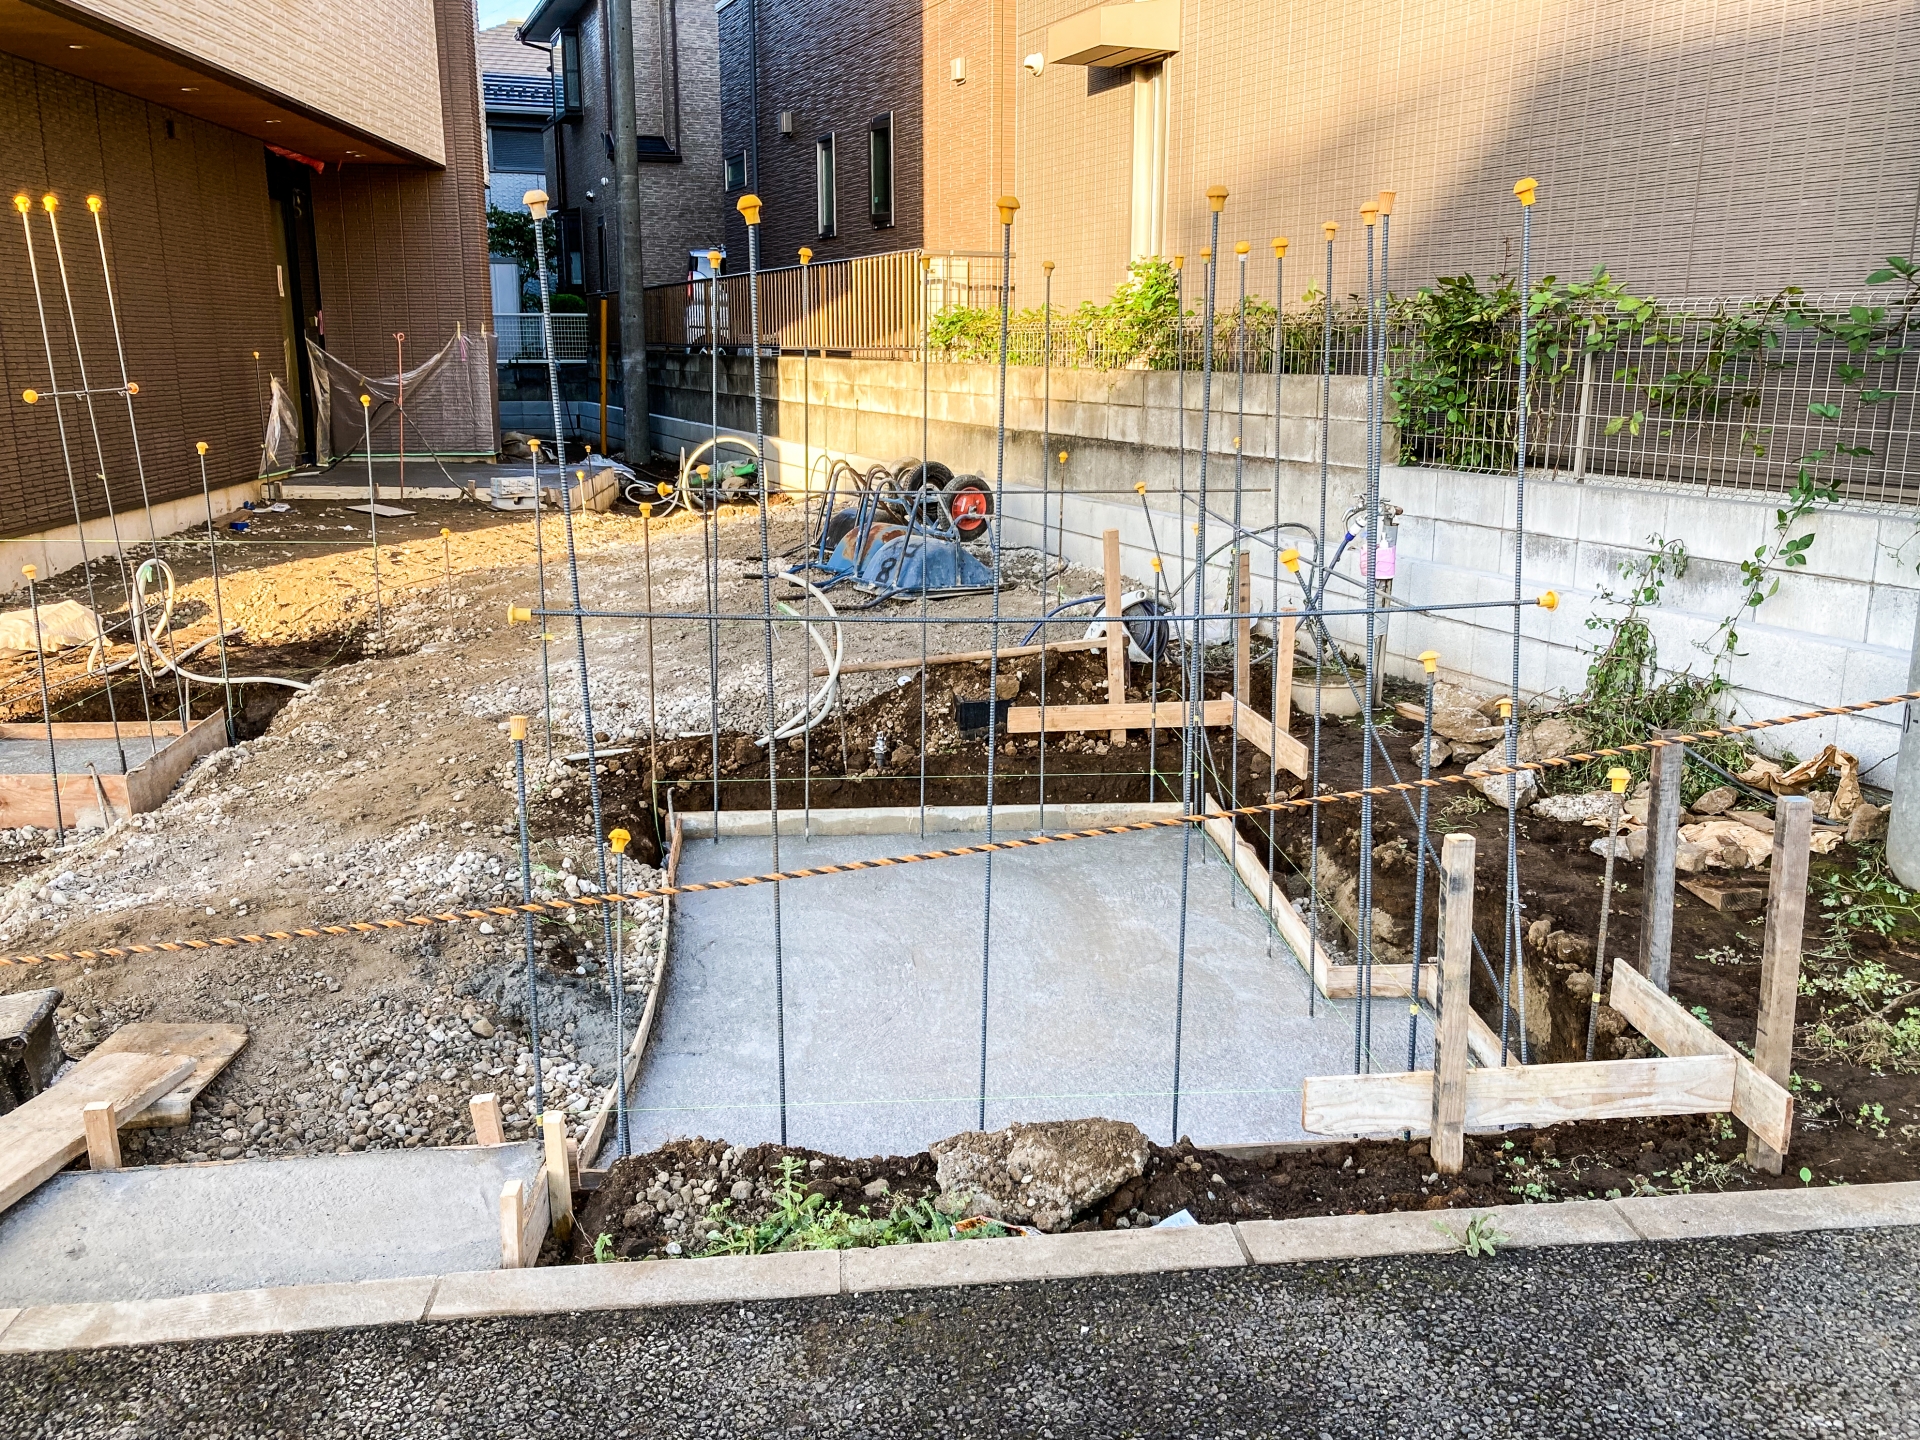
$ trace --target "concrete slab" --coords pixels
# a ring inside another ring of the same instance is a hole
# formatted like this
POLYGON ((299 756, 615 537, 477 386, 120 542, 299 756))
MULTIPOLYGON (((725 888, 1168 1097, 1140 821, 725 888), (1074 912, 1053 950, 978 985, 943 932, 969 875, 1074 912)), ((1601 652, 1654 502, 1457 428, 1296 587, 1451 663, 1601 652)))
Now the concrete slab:
POLYGON ((1841 1229, 1920 1224, 1920 1182, 1897 1182, 1862 1186, 1828 1186, 1798 1190, 1776 1190, 1617 1199, 1609 1203, 1639 1235, 1652 1241, 1821 1229, 1841 1229))
POLYGON ((177 1343, 213 1337, 229 1337, 416 1322, 423 1318, 436 1283, 432 1276, 412 1279, 260 1289, 152 1300, 41 1306, 26 1309, 0 1335, 0 1354, 177 1343))
MULTIPOLYGON (((980 1070, 984 856, 801 881, 781 888, 788 1134, 790 1142, 845 1154, 910 1153, 977 1123, 980 1070)), ((1099 1114, 1132 1121, 1157 1140, 1170 1141, 1183 832, 1167 829, 995 855, 993 871, 992 963, 987 1012, 987 1125, 1099 1114)), ((1320 1001, 1310 1018, 1305 974, 1243 892, 1231 903, 1228 867, 1196 836, 1189 876, 1180 1130, 1203 1145, 1306 1139, 1298 1121, 1301 1078, 1351 1070, 1355 1045, 1351 1004, 1320 1001)), ((633 1124, 639 1148, 691 1134, 749 1144, 780 1139, 772 933, 773 887, 680 898, 664 997, 636 1094, 633 1124)), ((780 864, 789 868, 967 844, 980 837, 965 832, 903 843, 899 835, 781 836, 780 864)), ((771 869, 764 837, 687 838, 680 863, 683 883, 771 869)), ((1381 1069, 1405 1066, 1405 1009, 1376 1013, 1381 1069)))
POLYGON ((838 1294, 841 1288, 841 1251, 816 1252, 508 1270, 443 1276, 425 1318, 440 1320, 689 1304, 734 1303, 838 1294))
MULTIPOLYGON (((62 775, 86 775, 91 764, 102 776, 122 774, 120 754, 123 748, 129 770, 149 761, 180 737, 166 734, 150 737, 137 721, 125 721, 118 745, 112 736, 85 738, 57 737, 52 750, 62 775)), ((46 776, 49 772, 49 750, 45 739, 0 738, 0 774, 46 776)))
POLYGON ((509 1179, 532 1179, 542 1171, 539 1147, 522 1143, 507 1146, 365 1152, 351 1155, 62 1173, 0 1217, 0 1304, 26 1306, 151 1299, 227 1291, 409 1277, 498 1267, 500 1251, 498 1197, 509 1179))
POLYGON ((1140 1231, 1110 1231, 862 1249, 843 1252, 843 1286, 848 1293, 1200 1269, 1237 1267, 1248 1262, 1229 1224, 1140 1231))

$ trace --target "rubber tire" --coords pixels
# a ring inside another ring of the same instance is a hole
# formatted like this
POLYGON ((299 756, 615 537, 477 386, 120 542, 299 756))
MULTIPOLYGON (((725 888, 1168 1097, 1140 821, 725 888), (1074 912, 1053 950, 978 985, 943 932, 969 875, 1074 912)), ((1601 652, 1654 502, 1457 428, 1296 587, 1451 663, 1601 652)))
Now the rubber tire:
POLYGON ((970 541, 984 534, 993 511, 993 499, 991 491, 982 477, 975 475, 959 475, 952 478, 943 489, 944 504, 956 531, 963 541, 970 541), (957 511, 956 502, 964 495, 969 498, 961 502, 967 508, 957 511))
POLYGON ((825 551, 830 555, 836 551, 841 542, 857 525, 857 513, 851 509, 836 511, 827 521, 825 551))

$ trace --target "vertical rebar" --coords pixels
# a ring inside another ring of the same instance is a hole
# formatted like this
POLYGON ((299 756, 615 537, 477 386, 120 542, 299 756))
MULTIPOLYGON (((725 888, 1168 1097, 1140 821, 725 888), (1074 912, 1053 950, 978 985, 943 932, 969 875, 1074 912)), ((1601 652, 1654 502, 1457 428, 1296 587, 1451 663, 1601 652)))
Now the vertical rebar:
POLYGON ((451 617, 451 587, 450 528, 442 527, 440 532, 443 544, 444 585, 443 590, 443 612, 451 617))
MULTIPOLYGON (((1524 516, 1528 423, 1530 264, 1531 213, 1537 187, 1532 179, 1522 179, 1514 188, 1522 207, 1518 365, 1516 408, 1516 464, 1514 562, 1511 674, 1505 742, 1506 765, 1517 766, 1517 742, 1520 717, 1520 661, 1523 565, 1525 537, 1524 516)), ((1502 1001, 1502 1064, 1508 1051, 1513 1000, 1517 999, 1520 1023, 1519 1050, 1523 1065, 1530 1057, 1525 1022, 1525 987, 1517 850, 1517 773, 1507 776, 1507 877, 1505 943, 1506 954, 1502 1001)))
MULTIPOLYGON (((1280 611, 1281 537, 1281 419, 1284 364, 1284 258, 1289 242, 1282 236, 1273 240, 1276 265, 1275 317, 1270 361, 1273 378, 1273 398, 1270 432, 1272 464, 1272 509, 1273 531, 1271 591, 1273 610, 1280 611)), ((1277 736, 1282 729, 1282 686, 1280 640, 1282 621, 1277 613, 1272 620, 1271 680, 1269 717, 1277 736)), ((1277 816, 1269 816, 1266 824, 1268 885, 1267 904, 1270 919, 1278 900, 1275 876, 1277 856, 1277 816)), ((1269 747, 1268 802, 1277 798, 1278 743, 1269 747)), ((1284 680, 1290 713, 1291 699, 1291 670, 1284 680)), ((1269 923, 1269 953, 1277 927, 1269 923)))
POLYGON ((720 844, 720 715, 718 706, 719 520, 718 332, 717 297, 718 268, 722 258, 718 250, 708 251, 709 268, 707 318, 710 366, 710 418, 709 481, 702 493, 702 526, 708 623, 712 844, 720 844))
MULTIPOLYGON (((986 839, 989 846, 993 843, 997 766, 1001 732, 998 722, 998 664, 1004 495, 1009 317, 1011 278, 1011 226, 1020 202, 1008 194, 996 202, 1002 229, 1002 275, 1000 291, 998 395, 993 523, 991 542, 992 580, 989 682, 987 695, 988 747, 986 782, 986 839)), ((992 920, 992 852, 990 848, 984 857, 979 1070, 977 1129, 986 1130, 986 1116, 992 920)))
MULTIPOLYGON (((384 617, 379 560, 379 545, 377 533, 378 505, 370 436, 370 396, 363 392, 359 397, 363 410, 363 427, 365 439, 368 480, 368 509, 377 629, 384 640, 384 617)), ((543 593, 542 606, 544 610, 545 601, 543 593)))
MULTIPOLYGON (((590 680, 584 630, 577 555, 570 496, 571 489, 563 468, 559 475, 577 663, 580 685, 588 785, 599 891, 605 894, 609 886, 595 733, 590 694, 590 680)), ((613 936, 610 906, 598 906, 602 931, 602 956, 609 969, 613 1013, 616 1030, 623 1024, 623 981, 617 957, 613 954, 613 936)), ((630 1153, 624 1107, 618 1115, 617 1153, 623 1157, 630 1153)), ((574 476, 584 491, 586 472, 581 469, 574 476)))
POLYGON ((1429 649, 1419 657, 1425 672, 1424 713, 1420 744, 1421 787, 1417 821, 1416 868, 1412 931, 1413 950, 1409 997, 1409 1024, 1407 1070, 1412 1072, 1416 1062, 1417 1032, 1421 1001, 1421 975, 1424 938, 1424 918, 1430 799, 1431 756, 1435 687, 1438 653, 1429 649))
MULTIPOLYGON (((773 560, 770 545, 768 502, 771 478, 766 460, 762 379, 759 277, 759 228, 761 203, 756 195, 743 196, 738 206, 748 228, 750 347, 753 387, 759 535, 761 546, 764 623, 764 649, 768 734, 767 754, 771 864, 777 872, 780 864, 776 733, 779 727, 774 672, 774 613, 771 591, 773 560)), ((784 1012, 784 974, 781 895, 779 882, 772 885, 773 948, 780 1143, 788 1144, 788 1126, 784 1012)))
MULTIPOLYGON (((1321 392, 1318 520, 1316 534, 1315 567, 1320 575, 1318 587, 1323 595, 1330 572, 1326 551, 1331 419, 1331 356, 1333 341, 1332 289, 1337 222, 1322 222, 1326 248, 1324 288, 1322 297, 1323 325, 1321 364, 1321 392)), ((1321 805, 1315 804, 1310 808, 1308 899, 1309 949, 1307 964, 1309 974, 1308 1001, 1310 1019, 1315 1013, 1318 990, 1318 856, 1321 805)), ((1322 752, 1325 651, 1331 642, 1323 622, 1315 622, 1315 674, 1310 793, 1316 797, 1321 791, 1320 773, 1322 752)))
POLYGON ((49 771, 52 788, 56 834, 56 846, 64 845, 65 831, 59 784, 58 754, 55 740, 46 669, 44 641, 41 630, 35 581, 37 572, 35 565, 23 566, 23 574, 27 582, 29 604, 34 630, 36 663, 49 755, 49 771))
MULTIPOLYGON (((1246 405, 1246 315, 1249 242, 1236 243, 1238 294, 1236 316, 1237 432, 1233 438, 1234 469, 1233 542, 1229 558, 1233 603, 1228 607, 1236 616, 1251 608, 1251 581, 1245 598, 1240 593, 1241 560, 1245 553, 1243 512, 1246 405)), ((1229 733, 1229 809, 1239 806, 1240 705, 1242 701, 1238 681, 1242 663, 1250 663, 1251 655, 1241 656, 1241 623, 1236 619, 1233 632, 1234 671, 1232 723, 1229 733)), ((1232 857, 1229 853, 1229 908, 1237 908, 1237 887, 1232 880, 1232 857)), ((1251 627, 1249 622, 1246 645, 1251 646, 1251 627)))
POLYGON ((205 458, 208 448, 207 441, 198 441, 195 445, 203 488, 203 497, 206 513, 210 571, 215 605, 217 639, 226 716, 227 739, 231 744, 235 737, 235 709, 230 679, 227 632, 224 620, 222 587, 217 548, 217 540, 205 458))
POLYGON ((532 475, 537 591, 542 618, 537 637, 540 646, 543 693, 543 733, 545 758, 550 764, 552 757, 552 709, 550 655, 550 634, 546 629, 546 600, 542 514, 544 502, 539 472, 540 442, 531 438, 529 445, 532 463, 532 475))
POLYGON ((1585 1060, 1593 1061, 1597 1032, 1597 1023, 1606 975, 1606 957, 1616 849, 1624 795, 1631 774, 1624 767, 1613 767, 1608 773, 1610 791, 1609 814, 1602 894, 1591 986, 1585 1052, 1585 1060))
MULTIPOLYGON (((1194 817, 1201 808, 1198 769, 1204 698, 1204 580, 1213 362, 1213 332, 1217 283, 1217 256, 1220 216, 1229 192, 1217 184, 1206 191, 1210 209, 1209 245, 1202 257, 1206 270, 1203 324, 1202 403, 1193 582, 1193 629, 1187 658, 1186 704, 1183 744, 1183 812, 1189 819, 1182 828, 1181 891, 1177 944, 1170 1145, 1178 1142, 1183 1050, 1184 990, 1188 932, 1188 910, 1194 817)), ((1237 568, 1232 583, 1237 586, 1237 568)))
MULTIPOLYGON (((926 548, 923 542, 920 608, 921 665, 919 676, 919 835, 925 839, 928 764, 926 719, 929 695, 929 578, 925 564, 926 548)), ((922 436, 919 493, 916 498, 917 514, 925 516, 930 479, 930 329, 925 316, 927 280, 930 274, 930 259, 923 255, 921 259, 921 282, 919 298, 922 316, 922 436)))
POLYGON ((648 652, 647 680, 649 709, 649 791, 650 803, 654 798, 654 791, 659 782, 658 751, 658 729, 653 589, 651 575, 651 516, 653 507, 651 503, 644 503, 640 506, 643 522, 643 565, 647 611, 646 637, 648 652))
MULTIPOLYGON (((523 913, 523 925, 527 991, 526 1012, 533 1077, 531 1118, 544 1112, 544 1102, 537 992, 537 947, 534 916, 530 908, 523 913)), ((516 785, 516 802, 523 905, 530 907, 533 903, 525 759, 526 716, 518 715, 509 717, 509 732, 514 754, 516 785)))
MULTIPOLYGON (((1377 554, 1379 523, 1379 487, 1375 423, 1379 381, 1375 343, 1375 228, 1378 217, 1377 206, 1370 204, 1361 208, 1366 237, 1366 338, 1365 527, 1364 577, 1365 583, 1365 639, 1362 720, 1363 749, 1361 787, 1365 792, 1373 786, 1375 663, 1375 632, 1377 620, 1377 554)), ((1355 1011, 1355 1073, 1370 1068, 1372 1006, 1372 966, 1373 796, 1364 793, 1361 799, 1356 922, 1356 959, 1358 966, 1358 1000, 1355 1011)))

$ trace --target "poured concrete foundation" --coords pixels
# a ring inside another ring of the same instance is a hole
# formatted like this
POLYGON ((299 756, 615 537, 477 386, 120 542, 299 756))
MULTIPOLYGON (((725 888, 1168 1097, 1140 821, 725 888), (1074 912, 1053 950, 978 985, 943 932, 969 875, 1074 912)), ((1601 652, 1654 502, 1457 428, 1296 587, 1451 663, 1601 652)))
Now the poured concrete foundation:
MULTIPOLYGON (((965 857, 786 883, 780 887, 784 996, 775 997, 772 886, 678 897, 664 995, 638 1083, 632 1125, 636 1150, 693 1134, 747 1144, 781 1139, 776 1003, 784 1003, 788 1142, 842 1154, 908 1153, 979 1123, 985 857, 965 857)), ((1172 1139, 1176 991, 1182 914, 1182 830, 1170 828, 995 854, 986 1022, 986 1125, 1096 1115, 1131 1120, 1159 1142, 1172 1139)), ((1304 971, 1202 836, 1194 833, 1186 886, 1184 1015, 1181 1027, 1179 1131, 1205 1146, 1300 1140, 1300 1080, 1354 1069, 1353 1005, 1310 998, 1304 971)), ((783 822, 780 869, 978 843, 977 828, 918 835, 915 811, 860 820, 818 811, 815 837, 802 839, 798 815, 783 822), (895 833, 818 834, 859 825, 895 833)), ((774 867, 765 835, 690 833, 680 858, 682 883, 764 872, 774 867)), ((1373 1069, 1405 1069, 1406 1002, 1376 1002, 1373 1069)), ((1031 818, 1008 814, 997 836, 1032 834, 1031 818)), ((1099 822, 1051 811, 1052 828, 1099 822)), ((1421 1021, 1421 1064, 1427 1064, 1429 1027, 1421 1021)))

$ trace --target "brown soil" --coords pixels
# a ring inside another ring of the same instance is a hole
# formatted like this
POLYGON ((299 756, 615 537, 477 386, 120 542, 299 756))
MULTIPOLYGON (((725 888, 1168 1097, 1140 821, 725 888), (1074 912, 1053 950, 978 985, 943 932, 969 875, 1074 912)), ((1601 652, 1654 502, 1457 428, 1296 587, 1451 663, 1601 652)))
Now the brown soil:
MULTIPOLYGON (((1184 1209, 1201 1223, 1402 1210, 1438 1210, 1720 1187, 1744 1171, 1742 1143, 1711 1116, 1594 1122, 1468 1138, 1463 1174, 1446 1180, 1434 1173, 1426 1142, 1342 1142, 1235 1153, 1153 1144, 1142 1175, 1074 1219, 1072 1231, 1149 1226, 1184 1209)), ((855 1213, 887 1214, 895 1204, 936 1196, 935 1166, 930 1154, 847 1159, 804 1149, 764 1145, 731 1154, 724 1141, 686 1140, 615 1163, 597 1190, 576 1195, 577 1225, 571 1245, 548 1256, 549 1263, 590 1263, 601 1235, 622 1260, 701 1254, 711 1207, 725 1200, 725 1216, 752 1224, 766 1214, 786 1156, 798 1161, 805 1192, 855 1213), (687 1202, 675 1193, 704 1182, 713 1188, 687 1202), (744 1179, 754 1195, 733 1201, 730 1191, 744 1179), (865 1188, 884 1179, 886 1192, 869 1198, 865 1188)), ((1772 1186, 1799 1185, 1792 1175, 1762 1178, 1772 1186)))

